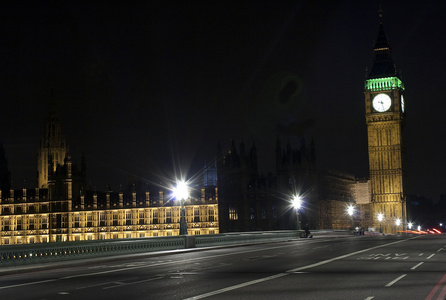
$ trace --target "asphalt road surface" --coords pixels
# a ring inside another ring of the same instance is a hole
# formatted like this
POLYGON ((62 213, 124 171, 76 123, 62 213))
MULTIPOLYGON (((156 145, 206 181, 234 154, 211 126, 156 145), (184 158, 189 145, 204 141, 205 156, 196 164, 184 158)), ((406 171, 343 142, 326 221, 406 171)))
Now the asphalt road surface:
POLYGON ((425 235, 421 236, 371 236, 319 237, 276 243, 231 247, 132 255, 67 263, 60 263, 36 267, 10 268, 0 268, 0 299, 126 299, 279 299, 358 299, 362 300, 381 299, 446 299, 446 235, 425 235))

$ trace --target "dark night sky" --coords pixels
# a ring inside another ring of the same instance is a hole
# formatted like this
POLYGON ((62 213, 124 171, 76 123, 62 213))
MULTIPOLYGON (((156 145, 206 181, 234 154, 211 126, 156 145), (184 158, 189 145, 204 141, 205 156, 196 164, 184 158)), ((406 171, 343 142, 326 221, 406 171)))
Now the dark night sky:
MULTIPOLYGON (((300 136, 315 137, 318 168, 342 170, 363 178, 368 176, 367 141, 363 89, 366 67, 371 67, 373 43, 378 31, 378 1, 258 1, 28 1, 2 2, 0 11, 0 100, 0 136, 5 149, 15 188, 34 187, 36 179, 36 155, 48 110, 49 95, 52 87, 58 102, 58 112, 74 161, 79 163, 82 152, 86 154, 89 183, 102 191, 108 183, 115 189, 133 178, 153 179, 173 176, 181 170, 191 176, 200 170, 206 160, 214 159, 218 141, 225 150, 232 138, 249 146, 255 140, 262 171, 273 171, 275 141, 279 134, 283 143, 289 138, 296 147, 300 136), (298 92, 286 100, 276 96, 281 82, 287 79, 295 81, 298 92)), ((384 29, 393 51, 393 58, 406 86, 406 141, 409 182, 408 193, 435 197, 444 192, 446 140, 444 84, 446 65, 446 44, 445 1, 396 1, 383 1, 384 29)))

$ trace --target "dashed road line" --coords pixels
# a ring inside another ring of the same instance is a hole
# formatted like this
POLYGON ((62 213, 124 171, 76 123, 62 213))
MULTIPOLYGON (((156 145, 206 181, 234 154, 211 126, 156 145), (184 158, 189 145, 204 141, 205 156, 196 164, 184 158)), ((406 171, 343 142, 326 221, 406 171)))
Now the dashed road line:
POLYGON ((424 263, 425 262, 421 262, 416 265, 410 268, 412 269, 410 270, 414 270, 418 267, 424 263))
MULTIPOLYGON (((357 251, 336 257, 308 265, 296 268, 286 271, 286 273, 280 273, 270 276, 247 282, 231 286, 221 289, 202 294, 188 298, 183 300, 193 300, 205 298, 242 288, 259 283, 264 282, 271 280, 289 275, 294 273, 301 273, 301 271, 330 263, 336 261, 349 257, 372 250, 403 242, 408 240, 401 240, 393 242, 373 247, 357 251)), ((407 275, 406 273, 403 277, 407 275)), ((398 280, 402 278, 401 276, 398 280)))
POLYGON ((400 276, 392 281, 385 285, 385 287, 389 287, 391 286, 406 276, 408 275, 406 274, 404 274, 400 276))
POLYGON ((116 285, 105 287, 102 289, 107 289, 119 287, 136 284, 152 281, 164 278, 162 277, 154 277, 156 278, 151 278, 143 280, 141 280, 133 282, 114 282, 116 285))

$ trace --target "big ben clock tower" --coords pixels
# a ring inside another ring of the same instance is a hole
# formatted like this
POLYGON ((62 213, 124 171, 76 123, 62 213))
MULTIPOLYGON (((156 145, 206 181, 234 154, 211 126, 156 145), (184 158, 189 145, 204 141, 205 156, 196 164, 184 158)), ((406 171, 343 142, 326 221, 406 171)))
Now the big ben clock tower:
POLYGON ((371 193, 371 208, 374 227, 384 233, 395 233, 399 230, 404 230, 406 226, 406 203, 404 190, 405 178, 404 146, 402 133, 404 126, 405 111, 404 106, 404 92, 405 88, 400 76, 396 71, 391 55, 391 50, 384 33, 382 22, 382 14, 380 10, 380 20, 378 36, 373 51, 373 65, 365 81, 364 93, 365 97, 366 120, 368 135, 368 147, 371 193))

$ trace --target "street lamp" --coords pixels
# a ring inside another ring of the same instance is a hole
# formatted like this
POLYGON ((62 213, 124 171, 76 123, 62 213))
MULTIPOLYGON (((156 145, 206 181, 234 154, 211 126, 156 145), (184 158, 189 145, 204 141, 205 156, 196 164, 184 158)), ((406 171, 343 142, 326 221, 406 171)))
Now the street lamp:
POLYGON ((398 233, 398 228, 401 224, 401 219, 397 218, 395 221, 396 229, 396 233, 398 233))
POLYGON ((182 235, 187 235, 187 225, 185 217, 185 211, 184 202, 188 199, 190 195, 189 192, 189 188, 186 182, 184 181, 178 181, 176 185, 177 186, 173 188, 173 194, 176 200, 179 200, 181 204, 180 213, 180 230, 179 234, 182 235))
POLYGON ((354 210, 354 206, 352 205, 348 205, 347 210, 347 212, 351 219, 351 227, 353 230, 353 220, 354 210))
POLYGON ((293 197, 292 202, 294 208, 296 212, 296 228, 300 233, 301 227, 299 216, 299 210, 302 204, 302 200, 301 200, 300 196, 297 195, 293 197))
POLYGON ((413 224, 414 223, 410 222, 408 224, 408 229, 411 230, 413 226, 413 224))
POLYGON ((382 233, 382 226, 381 222, 383 221, 384 215, 382 213, 378 213, 377 219, 378 219, 380 226, 380 233, 382 233))

